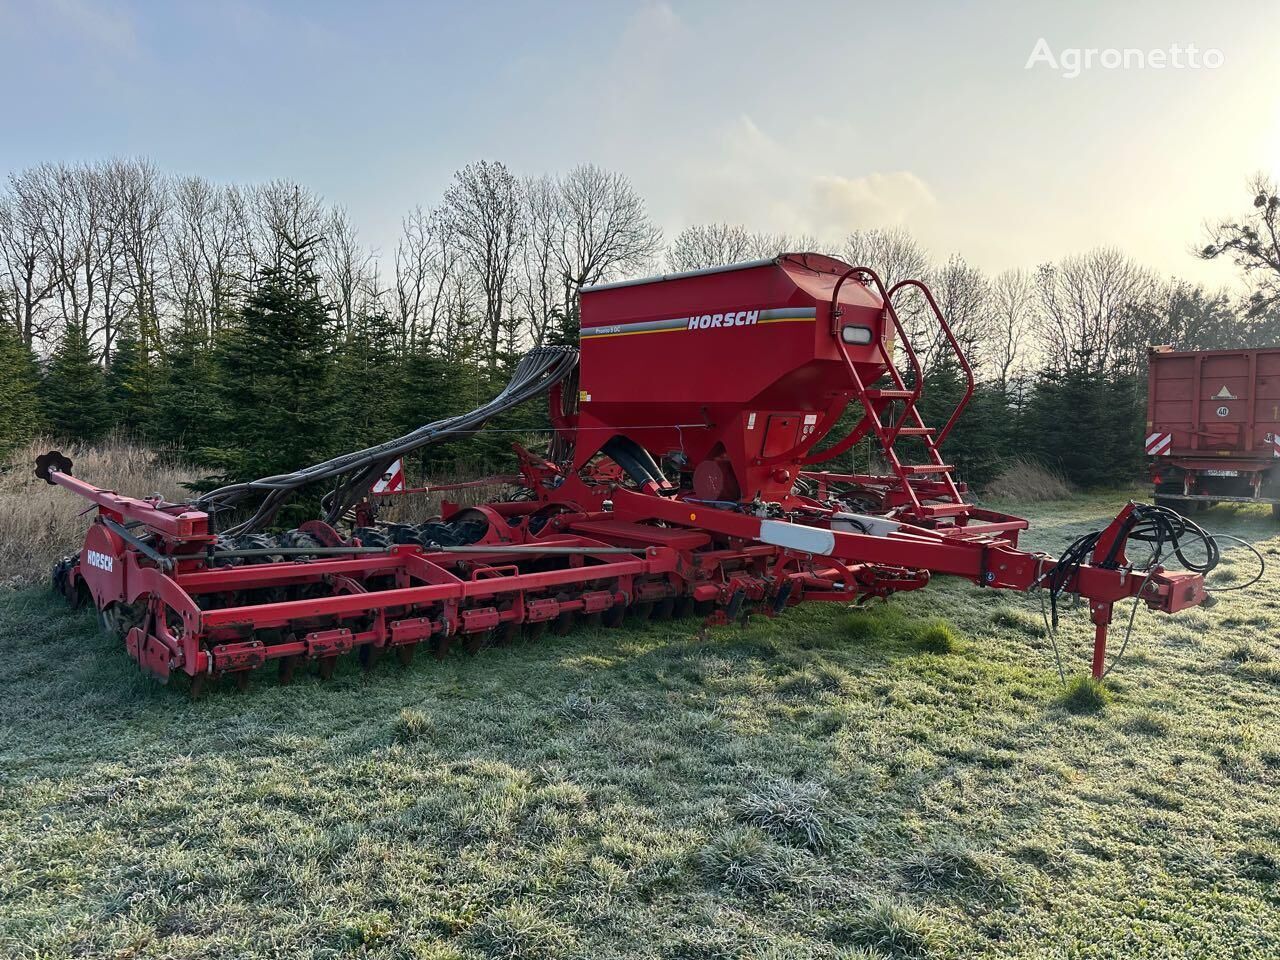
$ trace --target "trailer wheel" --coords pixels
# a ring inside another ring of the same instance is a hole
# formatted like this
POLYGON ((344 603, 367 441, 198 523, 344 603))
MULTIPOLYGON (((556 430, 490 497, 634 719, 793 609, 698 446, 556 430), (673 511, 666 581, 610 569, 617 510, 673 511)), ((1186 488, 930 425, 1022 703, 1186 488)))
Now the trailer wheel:
POLYGON ((1212 505, 1206 501, 1184 501, 1156 495, 1154 499, 1155 505, 1171 510, 1183 517, 1189 517, 1206 509, 1212 505))

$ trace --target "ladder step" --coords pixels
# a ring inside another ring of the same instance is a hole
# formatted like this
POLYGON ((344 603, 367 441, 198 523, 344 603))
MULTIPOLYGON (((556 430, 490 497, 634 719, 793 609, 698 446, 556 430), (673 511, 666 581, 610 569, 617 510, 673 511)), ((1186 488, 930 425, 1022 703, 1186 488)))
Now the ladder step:
POLYGON ((954 465, 942 464, 912 464, 899 467, 904 474, 918 474, 941 473, 949 472, 954 469, 954 465))
POLYGON ((869 388, 864 391, 867 398, 872 399, 904 399, 914 397, 915 395, 914 391, 907 390, 869 388))
POLYGON ((925 436, 935 433, 935 428, 929 427, 903 427, 897 431, 897 435, 902 436, 925 436))
POLYGON ((924 516, 936 517, 955 516, 967 513, 969 509, 969 505, 962 503, 948 503, 944 504, 923 504, 917 512, 924 516))

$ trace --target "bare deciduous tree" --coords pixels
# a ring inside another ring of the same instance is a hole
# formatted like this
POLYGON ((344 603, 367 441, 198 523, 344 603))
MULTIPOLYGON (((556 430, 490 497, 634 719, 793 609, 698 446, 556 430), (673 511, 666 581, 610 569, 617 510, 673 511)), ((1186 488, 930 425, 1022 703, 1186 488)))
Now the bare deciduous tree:
POLYGON ((1117 351, 1127 315, 1155 291, 1154 276, 1115 248, 1099 248, 1085 254, 1067 257, 1058 264, 1043 264, 1037 271, 1036 280, 1039 301, 1038 324, 1047 363, 1052 367, 1101 371, 1109 369, 1117 351))
POLYGON ((667 252, 668 268, 673 272, 681 272, 746 261, 752 258, 753 246, 750 233, 743 226, 716 223, 689 226, 676 235, 667 252))
POLYGON ((520 183, 501 162, 477 161, 457 172, 444 200, 443 209, 466 262, 475 275, 484 299, 482 318, 487 337, 489 366, 496 366, 499 342, 503 330, 504 310, 510 296, 509 285, 515 260, 525 236, 525 220, 520 183))
MULTIPOLYGON (((941 267, 930 272, 928 279, 929 286, 943 315, 970 362, 975 368, 980 365, 987 338, 986 324, 990 293, 990 284, 983 272, 970 265, 959 254, 952 254, 941 267)), ((952 359, 952 350, 937 319, 930 311, 923 317, 922 326, 914 342, 924 370, 952 359)))
POLYGON ((815 250, 818 245, 814 239, 806 235, 794 236, 788 234, 749 231, 742 225, 717 223, 687 227, 676 236, 667 252, 668 267, 674 273, 772 257, 789 252, 803 252, 815 250))
POLYGON ((929 256, 910 233, 903 228, 897 227, 888 229, 856 230, 846 238, 842 253, 845 260, 852 266, 870 267, 878 273, 887 289, 900 280, 923 277, 930 271, 931 263, 929 256))
POLYGON ((358 232, 345 208, 337 207, 331 213, 325 228, 325 242, 320 250, 319 265, 327 298, 333 307, 339 334, 348 334, 355 329, 355 318, 358 313, 367 309, 372 295, 376 292, 374 255, 359 241, 358 232))
POLYGON ((541 176, 526 179, 523 189, 527 233, 522 255, 519 304, 528 317, 531 339, 536 347, 544 343, 551 321, 565 317, 563 303, 568 297, 568 283, 558 268, 562 229, 566 218, 562 206, 562 193, 553 177, 541 176))
POLYGON ((402 234, 397 246, 394 263, 395 283, 395 307, 404 350, 412 350, 421 342, 433 342, 445 307, 445 293, 457 269, 457 247, 451 236, 447 219, 438 212, 424 212, 421 207, 415 207, 402 223, 402 234))
POLYGON ((10 177, 11 195, 0 201, 0 268, 3 272, 4 285, 10 292, 9 302, 13 322, 25 346, 30 349, 49 336, 52 326, 52 317, 45 310, 46 303, 52 295, 55 284, 50 259, 46 257, 43 239, 37 219, 37 211, 24 201, 19 181, 10 177))
POLYGON ((158 347, 161 342, 161 282, 163 236, 168 219, 171 200, 168 182, 156 167, 147 161, 117 161, 108 162, 103 171, 109 198, 110 218, 116 232, 127 307, 144 348, 158 347))
POLYGON ((1033 324, 1036 304, 1034 284, 1031 277, 1026 271, 1014 269, 1005 271, 996 276, 991 284, 989 318, 991 333, 988 340, 987 361, 1001 392, 1007 394, 1010 381, 1021 373, 1029 359, 1026 352, 1027 340, 1033 324))
POLYGON ((637 271, 653 262, 661 248, 661 232, 649 219, 644 202, 625 176, 587 164, 576 167, 556 183, 560 233, 557 262, 564 279, 565 315, 575 315, 578 292, 584 287, 632 271, 637 271))
POLYGON ((1280 306, 1280 194, 1274 181, 1262 174, 1257 174, 1248 184, 1253 196, 1252 213, 1239 220, 1224 220, 1209 229, 1209 242, 1199 251, 1202 259, 1214 259, 1220 256, 1228 256, 1256 286, 1249 300, 1249 314, 1256 316, 1280 306))

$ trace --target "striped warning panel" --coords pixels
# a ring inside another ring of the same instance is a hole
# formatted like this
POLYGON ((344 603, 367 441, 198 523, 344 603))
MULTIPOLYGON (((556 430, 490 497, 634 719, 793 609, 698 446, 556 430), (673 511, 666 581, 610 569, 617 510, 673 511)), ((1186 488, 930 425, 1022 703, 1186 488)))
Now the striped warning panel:
POLYGON ((373 484, 372 493, 377 494, 386 494, 403 493, 405 489, 405 479, 402 459, 397 459, 388 468, 386 473, 373 484))
POLYGON ((1148 435, 1146 439, 1145 448, 1148 455, 1155 456, 1166 455, 1170 454, 1172 437, 1171 433, 1156 432, 1148 435))

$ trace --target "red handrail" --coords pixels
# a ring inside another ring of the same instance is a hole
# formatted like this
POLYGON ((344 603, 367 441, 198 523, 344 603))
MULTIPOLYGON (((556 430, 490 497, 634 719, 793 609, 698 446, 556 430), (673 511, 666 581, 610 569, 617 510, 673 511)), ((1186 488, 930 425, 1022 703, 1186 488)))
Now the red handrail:
POLYGON ((950 417, 933 442, 935 447, 940 445, 952 429, 974 394, 976 384, 973 371, 950 325, 947 321, 928 287, 921 281, 913 279, 898 281, 887 293, 891 299, 895 292, 906 286, 913 286, 922 292, 940 325, 965 374, 967 383, 966 390, 950 417))
MULTIPOLYGON (((868 275, 874 282, 880 293, 884 307, 897 331, 899 339, 909 358, 915 379, 915 384, 912 396, 912 403, 919 399, 923 383, 923 371, 907 334, 891 303, 891 297, 877 273, 869 267, 853 267, 840 276, 833 291, 830 308, 832 332, 838 339, 839 334, 837 321, 841 313, 838 304, 838 296, 843 283, 851 276, 859 273, 868 275)), ((885 358, 890 368, 893 368, 892 358, 886 353, 885 358)))

